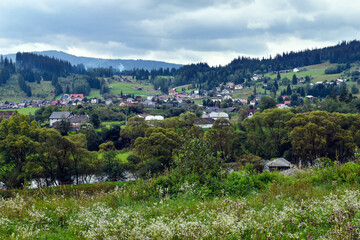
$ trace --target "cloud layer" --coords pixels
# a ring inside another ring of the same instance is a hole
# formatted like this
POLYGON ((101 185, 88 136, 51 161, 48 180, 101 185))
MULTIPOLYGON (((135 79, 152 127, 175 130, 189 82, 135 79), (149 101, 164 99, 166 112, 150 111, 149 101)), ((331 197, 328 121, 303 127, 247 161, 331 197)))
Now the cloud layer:
POLYGON ((264 57, 287 51, 331 45, 343 40, 357 39, 360 32, 359 3, 352 0, 341 3, 336 0, 275 0, 271 1, 263 0, 170 0, 166 1, 156 0, 104 0, 100 1, 90 0, 1 0, 0 5, 0 53, 55 49, 78 55, 111 58, 136 58, 161 60, 178 63, 207 62, 213 65, 226 64, 235 57, 240 55, 264 57))

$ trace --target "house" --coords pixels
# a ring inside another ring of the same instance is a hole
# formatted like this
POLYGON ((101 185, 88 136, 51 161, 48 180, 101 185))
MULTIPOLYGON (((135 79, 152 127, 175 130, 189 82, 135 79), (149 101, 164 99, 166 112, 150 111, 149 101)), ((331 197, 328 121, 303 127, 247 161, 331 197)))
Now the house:
POLYGON ((52 113, 49 118, 50 123, 50 127, 52 127, 55 122, 60 121, 63 119, 69 120, 69 118, 73 116, 72 112, 52 112, 52 113))
POLYGON ((71 129, 75 130, 79 130, 80 126, 80 124, 84 122, 88 122, 89 120, 89 116, 87 115, 75 115, 77 116, 73 116, 68 119, 71 125, 71 129))
POLYGON ((300 70, 298 68, 294 68, 293 71, 295 73, 299 72, 300 70))
POLYGON ((169 90, 168 93, 169 91, 169 95, 175 95, 176 93, 176 91, 174 90, 169 90))
POLYGON ((287 105, 291 105, 291 101, 284 101, 284 104, 287 105))
POLYGON ((143 102, 144 106, 145 106, 153 108, 155 107, 155 102, 154 102, 150 100, 146 100, 143 102))
POLYGON ((215 121, 214 119, 210 118, 198 118, 200 119, 196 120, 194 124, 197 126, 201 127, 202 128, 212 128, 213 124, 215 121))
POLYGON ((289 106, 284 104, 277 104, 277 106, 276 104, 277 108, 281 109, 285 109, 289 108, 289 106))
POLYGON ((144 121, 156 120, 160 120, 158 121, 164 120, 164 117, 159 115, 142 114, 141 114, 140 114, 137 116, 146 120, 144 121))
POLYGON ((70 97, 72 100, 73 101, 77 99, 78 100, 82 100, 84 98, 84 94, 71 94, 70 97))
POLYGON ((229 82, 227 85, 228 88, 233 89, 235 85, 233 82, 229 82))
POLYGON ((255 106, 256 102, 257 101, 254 100, 250 101, 250 105, 255 106))
POLYGON ((222 94, 226 95, 231 93, 230 92, 230 91, 226 89, 224 89, 223 91, 222 89, 222 94))
POLYGON ((228 120, 230 120, 230 118, 228 114, 224 112, 217 112, 213 111, 209 113, 204 112, 201 118, 211 118, 215 120, 219 119, 220 118, 224 118, 228 120))
POLYGON ((51 106, 55 106, 60 104, 59 103, 58 101, 51 101, 51 106))
POLYGON ((243 89, 243 85, 242 84, 238 84, 236 85, 235 86, 235 90, 239 90, 243 89))
POLYGON ((267 165, 270 171, 281 171, 285 170, 290 169, 291 165, 286 159, 282 158, 278 158, 268 162, 268 164, 267 165))
POLYGON ((241 104, 246 105, 248 102, 247 98, 241 98, 240 100, 241 104))
POLYGON ((160 121, 165 119, 163 118, 165 117, 158 115, 153 115, 155 116, 151 115, 146 117, 145 116, 145 121, 156 120, 160 121))
POLYGON ((311 95, 307 95, 306 98, 310 100, 311 101, 312 101, 314 97, 311 95))
POLYGON ((91 104, 94 104, 98 103, 98 98, 94 97, 96 98, 92 98, 90 101, 91 104))
POLYGON ((222 98, 225 100, 227 100, 231 99, 232 100, 233 99, 231 95, 226 95, 222 98))
POLYGON ((27 107, 26 103, 19 103, 18 106, 18 108, 23 108, 27 107))
POLYGON ((147 98, 148 101, 152 101, 155 96, 155 94, 149 94, 148 93, 147 98))
POLYGON ((246 109, 248 115, 247 118, 251 118, 257 111, 256 109, 246 109))

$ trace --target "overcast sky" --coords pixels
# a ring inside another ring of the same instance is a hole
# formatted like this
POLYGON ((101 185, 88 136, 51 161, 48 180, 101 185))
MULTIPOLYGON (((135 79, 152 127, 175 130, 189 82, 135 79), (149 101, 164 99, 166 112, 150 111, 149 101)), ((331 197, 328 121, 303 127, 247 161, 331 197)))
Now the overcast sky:
POLYGON ((0 0, 0 53, 4 54, 24 51, 61 50, 75 55, 106 58, 140 59, 159 60, 183 64, 201 62, 206 62, 212 65, 225 65, 238 56, 266 57, 287 51, 326 46, 336 44, 340 41, 359 39, 360 27, 360 2, 352 0, 197 0, 33 0, 0 0))

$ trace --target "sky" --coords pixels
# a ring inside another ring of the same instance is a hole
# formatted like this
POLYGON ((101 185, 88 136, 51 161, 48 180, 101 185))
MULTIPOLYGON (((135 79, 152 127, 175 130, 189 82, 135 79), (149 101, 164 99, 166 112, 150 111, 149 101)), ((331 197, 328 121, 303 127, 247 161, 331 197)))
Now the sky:
POLYGON ((238 56, 263 57, 274 56, 278 53, 323 47, 333 45, 345 40, 360 39, 360 2, 352 0, 196 0, 40 0, 0 0, 0 54, 34 51, 57 50, 80 56, 106 58, 139 59, 156 60, 182 64, 205 62, 212 66, 225 65, 238 56))

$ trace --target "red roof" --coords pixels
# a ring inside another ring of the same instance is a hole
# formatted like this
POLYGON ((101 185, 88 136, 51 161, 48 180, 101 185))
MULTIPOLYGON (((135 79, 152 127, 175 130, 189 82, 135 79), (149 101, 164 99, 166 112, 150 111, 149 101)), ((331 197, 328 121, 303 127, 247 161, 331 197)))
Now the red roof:
POLYGON ((286 105, 290 105, 291 103, 291 101, 284 101, 285 106, 286 105))
POLYGON ((53 105, 53 106, 58 104, 58 101, 51 101, 51 105, 53 105))
POLYGON ((169 90, 169 93, 176 93, 176 91, 174 90, 169 90))
POLYGON ((72 94, 71 93, 70 98, 84 98, 84 95, 82 94, 72 94))

